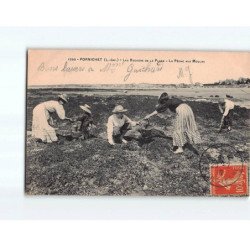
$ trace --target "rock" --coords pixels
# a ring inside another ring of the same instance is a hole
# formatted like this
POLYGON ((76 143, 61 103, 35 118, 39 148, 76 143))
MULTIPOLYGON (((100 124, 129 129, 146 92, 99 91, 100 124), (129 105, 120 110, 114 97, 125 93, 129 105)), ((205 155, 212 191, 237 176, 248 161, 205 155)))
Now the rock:
MULTIPOLYGON (((149 96, 119 96, 115 98, 102 96, 73 96, 70 103, 65 107, 67 116, 72 117, 79 111, 75 107, 82 103, 95 103, 92 107, 98 138, 92 138, 88 140, 75 140, 68 141, 63 137, 63 144, 56 143, 51 145, 40 143, 34 143, 28 135, 27 140, 26 192, 30 194, 46 194, 51 193, 67 195, 185 195, 209 195, 209 163, 219 162, 217 158, 221 153, 215 149, 204 154, 204 163, 201 167, 204 173, 202 178, 197 162, 200 158, 188 149, 181 155, 175 155, 172 151, 172 138, 164 138, 165 132, 171 137, 173 127, 171 126, 173 118, 166 115, 151 117, 149 125, 144 124, 147 135, 155 135, 155 137, 140 143, 134 140, 125 145, 121 144, 110 147, 106 136, 106 122, 114 106, 119 102, 129 110, 128 115, 132 120, 143 117, 151 112, 157 101, 157 97, 149 96), (208 179, 204 182, 204 176, 208 179)), ((244 159, 248 159, 248 152, 246 132, 247 126, 246 121, 249 117, 249 110, 235 107, 235 114, 237 114, 237 122, 233 132, 217 134, 217 129, 222 115, 218 112, 218 103, 191 101, 187 98, 186 102, 190 105, 195 115, 199 130, 203 139, 203 145, 199 148, 201 152, 212 144, 221 142, 230 143, 242 152, 244 159)), ((38 94, 33 97, 29 97, 27 121, 27 129, 31 130, 32 107, 46 98, 54 96, 50 93, 45 95, 38 94)), ((239 161, 238 156, 232 154, 231 161, 239 161)), ((66 130, 70 124, 65 122, 64 126, 66 130)))

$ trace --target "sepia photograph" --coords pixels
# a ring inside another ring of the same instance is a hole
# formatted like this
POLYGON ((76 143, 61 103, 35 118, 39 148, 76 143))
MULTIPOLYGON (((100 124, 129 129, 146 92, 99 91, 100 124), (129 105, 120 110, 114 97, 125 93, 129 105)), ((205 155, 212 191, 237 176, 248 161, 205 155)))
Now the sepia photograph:
POLYGON ((25 192, 30 195, 141 196, 248 196, 248 182, 250 99, 250 53, 244 52, 147 51, 35 50, 29 50, 27 54, 26 125, 26 147, 25 192))

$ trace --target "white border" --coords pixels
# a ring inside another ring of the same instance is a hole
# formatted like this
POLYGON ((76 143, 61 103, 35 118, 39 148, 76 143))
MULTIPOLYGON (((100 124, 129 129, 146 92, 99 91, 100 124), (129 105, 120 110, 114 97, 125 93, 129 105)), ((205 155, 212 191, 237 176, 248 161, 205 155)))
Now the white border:
POLYGON ((249 15, 249 0, 239 0, 235 1, 229 0, 211 0, 207 1, 193 0, 153 0, 146 0, 142 1, 138 0, 128 0, 124 1, 110 0, 93 0, 89 1, 83 0, 44 0, 40 1, 28 0, 18 1, 20 0, 10 0, 1 2, 0 17, 0 24, 6 26, 79 26, 166 26, 181 26, 185 25, 194 26, 246 26, 250 24, 249 15))
POLYGON ((216 249, 224 249, 228 250, 237 249, 246 249, 249 244, 248 235, 249 222, 237 221, 212 221, 195 221, 177 222, 172 221, 168 222, 156 221, 143 221, 139 223, 134 221, 63 221, 4 221, 0 221, 1 225, 0 230, 1 239, 0 244, 1 249, 24 249, 28 250, 33 249, 39 250, 50 249, 99 249, 120 250, 137 249, 150 250, 155 249, 159 250, 164 249, 190 249, 194 250, 199 249, 207 250, 216 249))
POLYGON ((130 219, 179 219, 250 219, 250 203, 248 198, 211 198, 149 197, 42 197, 24 197, 24 131, 25 97, 26 49, 30 47, 50 48, 97 48, 118 49, 122 48, 133 49, 172 49, 179 50, 183 49, 200 50, 245 50, 250 51, 250 28, 150 28, 4 28, 0 28, 0 81, 1 85, 0 112, 1 119, 0 128, 0 219, 121 219, 125 220, 130 219))

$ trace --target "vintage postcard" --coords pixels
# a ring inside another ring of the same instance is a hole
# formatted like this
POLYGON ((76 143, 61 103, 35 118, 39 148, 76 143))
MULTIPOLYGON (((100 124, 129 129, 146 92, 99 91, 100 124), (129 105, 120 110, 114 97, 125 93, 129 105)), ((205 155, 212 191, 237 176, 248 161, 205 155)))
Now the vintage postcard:
POLYGON ((76 50, 32 49, 27 51, 26 142, 25 193, 29 195, 38 195, 133 196, 248 196, 249 192, 248 172, 249 162, 250 87, 250 52, 161 51, 125 50, 76 50))

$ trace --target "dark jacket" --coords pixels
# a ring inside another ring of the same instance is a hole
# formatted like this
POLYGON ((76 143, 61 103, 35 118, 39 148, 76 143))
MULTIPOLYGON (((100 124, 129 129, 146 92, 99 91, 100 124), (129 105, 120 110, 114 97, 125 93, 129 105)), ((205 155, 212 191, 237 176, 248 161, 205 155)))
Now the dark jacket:
POLYGON ((168 109, 173 112, 176 112, 176 108, 181 104, 183 103, 183 101, 177 98, 173 97, 174 98, 165 99, 163 100, 159 99, 158 104, 156 106, 156 111, 159 113, 165 112, 168 109))
POLYGON ((79 118, 78 116, 77 121, 80 121, 81 123, 78 129, 78 131, 80 131, 85 132, 89 126, 90 125, 94 124, 93 123, 93 118, 91 114, 86 113, 82 114, 79 118))

